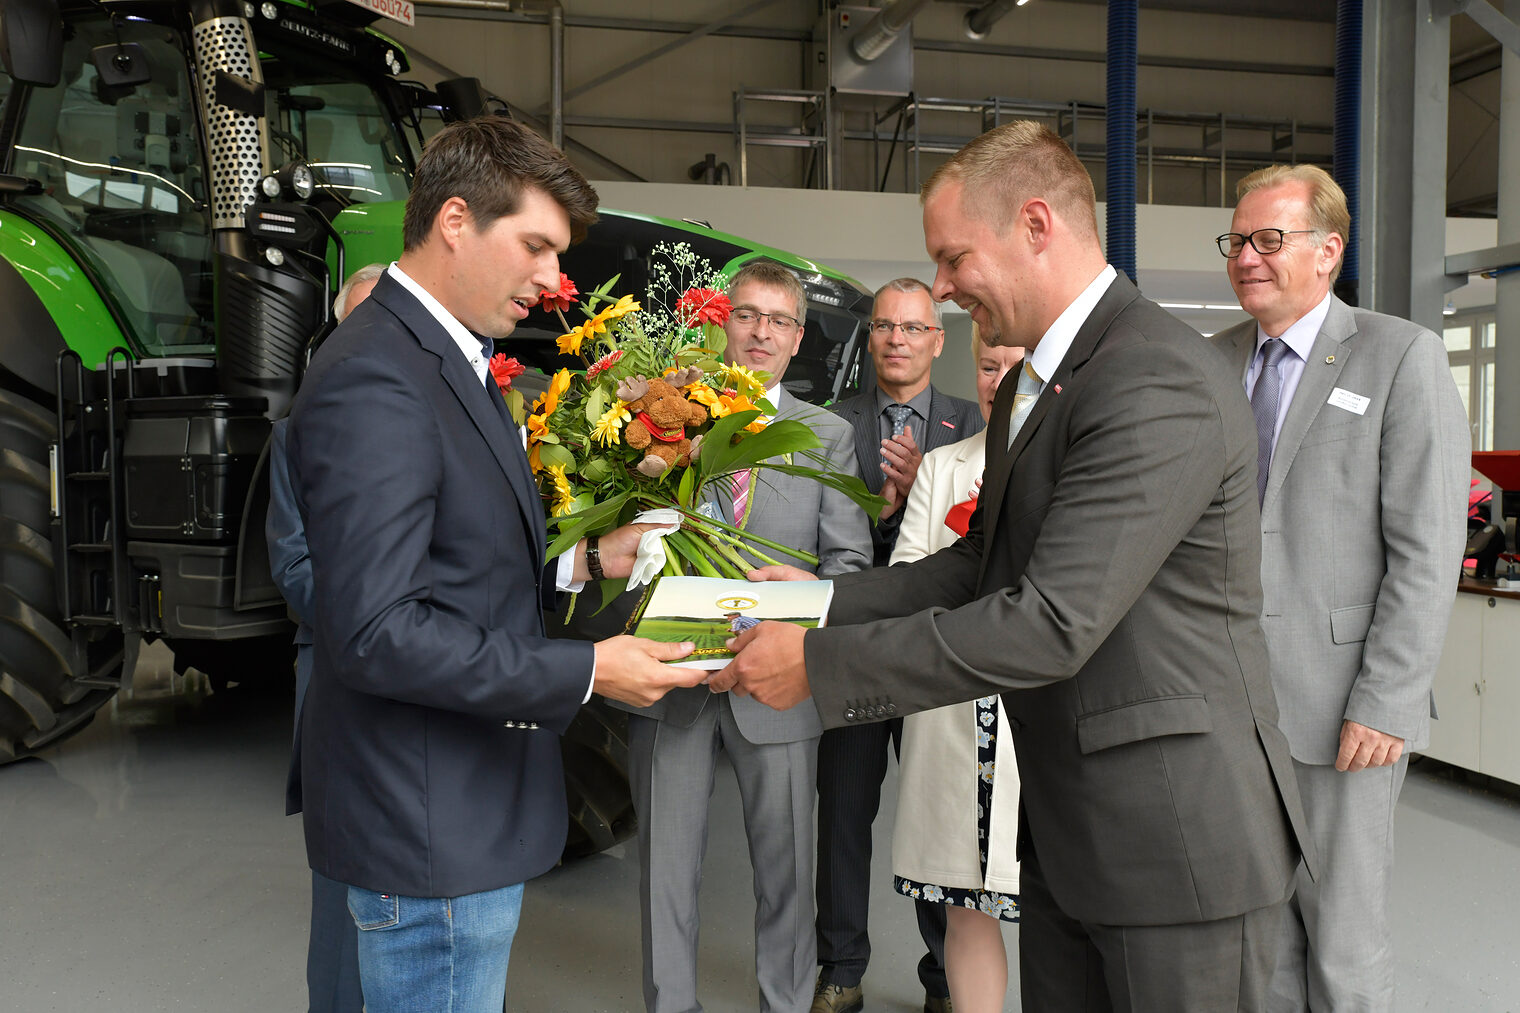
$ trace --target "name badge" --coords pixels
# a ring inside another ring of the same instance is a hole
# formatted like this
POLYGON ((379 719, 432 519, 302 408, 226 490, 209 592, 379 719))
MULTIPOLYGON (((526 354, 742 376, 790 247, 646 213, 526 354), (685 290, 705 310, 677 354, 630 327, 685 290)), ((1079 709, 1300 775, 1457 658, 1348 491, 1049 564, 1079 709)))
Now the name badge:
POLYGON ((1327 403, 1360 416, 1364 414, 1370 402, 1370 398, 1356 394, 1342 388, 1337 387, 1332 390, 1327 403))

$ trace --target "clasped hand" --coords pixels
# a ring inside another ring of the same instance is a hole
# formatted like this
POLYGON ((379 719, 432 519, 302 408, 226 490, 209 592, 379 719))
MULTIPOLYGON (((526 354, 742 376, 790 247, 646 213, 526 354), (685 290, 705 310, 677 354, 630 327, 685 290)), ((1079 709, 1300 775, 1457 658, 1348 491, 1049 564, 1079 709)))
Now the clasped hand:
MULTIPOLYGON (((732 691, 737 695, 751 697, 777 710, 787 710, 811 696, 803 652, 803 640, 806 630, 791 623, 763 622, 728 640, 728 646, 737 656, 725 669, 711 674, 707 684, 712 692, 732 691)), ((777 565, 750 571, 747 575, 751 581, 794 580, 817 580, 815 575, 791 566, 777 565)))

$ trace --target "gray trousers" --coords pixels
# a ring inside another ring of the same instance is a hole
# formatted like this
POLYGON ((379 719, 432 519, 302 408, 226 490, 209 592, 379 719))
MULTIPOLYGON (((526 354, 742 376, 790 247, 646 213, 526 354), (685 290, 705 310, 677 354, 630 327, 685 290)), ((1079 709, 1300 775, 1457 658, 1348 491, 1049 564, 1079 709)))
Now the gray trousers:
POLYGON ((1116 926, 1077 921, 1062 911, 1050 892, 1032 847, 1020 865, 1020 978, 1022 1009, 1036 1013, 1262 1013, 1286 906, 1283 901, 1235 916, 1207 922, 1152 926, 1116 926))
POLYGON ((641 853, 640 899, 644 999, 649 1013, 694 1013, 702 1008, 697 998, 698 898, 707 838, 708 814, 719 750, 726 750, 737 775, 754 877, 758 1009, 767 1013, 805 1013, 811 1004, 816 952, 813 897, 813 818, 817 739, 759 745, 745 740, 734 721, 727 694, 718 694, 689 728, 635 715, 629 718, 630 769, 641 853))
POLYGON ((1394 1007, 1394 975, 1388 907, 1394 856, 1393 812, 1407 772, 1407 753, 1396 765, 1353 772, 1339 772, 1331 765, 1294 764, 1309 828, 1318 852, 1318 880, 1310 880, 1301 866, 1296 875, 1296 888, 1283 924, 1283 940, 1272 982, 1269 1009, 1274 1013, 1297 1011, 1391 1011, 1394 1007))

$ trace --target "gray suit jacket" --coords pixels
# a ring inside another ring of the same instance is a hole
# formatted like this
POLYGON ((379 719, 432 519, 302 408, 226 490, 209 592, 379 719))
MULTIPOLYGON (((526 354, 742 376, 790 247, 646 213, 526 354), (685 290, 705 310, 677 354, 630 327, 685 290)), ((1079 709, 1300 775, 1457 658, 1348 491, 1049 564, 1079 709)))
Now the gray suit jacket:
MULTIPOLYGON (((1351 307, 1333 297, 1278 437, 1262 505, 1264 628, 1271 654, 1273 682, 1282 712, 1280 722, 1297 760, 1313 764, 1334 763, 1345 718, 1404 739, 1416 750, 1428 742, 1432 681, 1441 652, 1461 564, 1470 468, 1470 438, 1467 420, 1440 337, 1406 320, 1351 307), (1361 414, 1327 403, 1336 387, 1371 400, 1361 414)), ((1214 336, 1242 378, 1255 350, 1256 322, 1249 321, 1214 336)))
MULTIPOLYGON (((805 478, 760 470, 752 481, 747 528, 758 535, 817 555, 820 561, 817 571, 820 576, 831 577, 869 567, 870 540, 865 512, 846 496, 805 478)), ((733 696, 730 701, 736 723, 746 739, 754 744, 799 741, 821 735, 822 725, 816 709, 806 701, 786 711, 776 711, 748 697, 733 696)), ((823 443, 819 451, 834 471, 858 476, 851 430, 835 414, 800 400, 778 386, 775 401, 778 420, 789 419, 806 422, 823 443)), ((660 701, 645 709, 615 705, 634 713, 686 727, 692 724, 714 696, 705 686, 672 690, 660 701)), ((714 498, 726 521, 732 522, 732 504, 726 489, 714 498)))
POLYGON ((1279 730, 1260 623, 1260 529, 1256 498, 1254 425, 1234 369, 1203 338, 1144 298, 1122 274, 1098 301, 1010 447, 1006 439, 1016 382, 1004 382, 992 413, 984 484, 967 538, 916 562, 839 579, 830 627, 807 632, 803 645, 814 698, 828 727, 923 710, 1000 691, 1015 741, 1022 785, 1021 858, 1032 846, 1056 902, 1073 918, 1112 925, 1181 924, 1231 916, 1282 901, 1301 853, 1312 856, 1286 741, 1279 730))
MULTIPOLYGON (((833 405, 833 412, 850 424, 854 432, 856 458, 865 484, 873 492, 880 492, 885 480, 881 468, 881 439, 876 387, 833 405)), ((941 393, 930 385, 930 417, 922 432, 914 428, 913 437, 923 453, 958 442, 983 430, 985 423, 975 402, 941 393)), ((887 564, 895 545, 903 514, 901 506, 892 515, 871 526, 872 562, 879 567, 887 564)))

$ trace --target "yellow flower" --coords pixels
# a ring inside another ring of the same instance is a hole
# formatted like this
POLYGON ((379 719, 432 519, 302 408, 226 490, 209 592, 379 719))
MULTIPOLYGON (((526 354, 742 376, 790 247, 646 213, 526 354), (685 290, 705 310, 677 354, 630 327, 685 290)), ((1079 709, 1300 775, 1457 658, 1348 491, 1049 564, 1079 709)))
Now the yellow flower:
POLYGON ((574 495, 563 467, 558 465, 548 465, 547 470, 552 482, 551 495, 551 515, 558 516, 574 511, 574 495))
POLYGON ((747 368, 737 363, 728 363, 723 366, 721 372, 725 379, 739 389, 740 393, 747 393, 760 394, 765 390, 765 386, 755 374, 747 368))
POLYGON ((555 338, 560 354, 579 354, 583 341, 594 333, 589 325, 593 322, 589 321, 568 333, 555 338))
POLYGON ((632 295, 624 295, 612 306, 602 311, 597 316, 606 320, 612 320, 617 319, 631 312, 638 312, 641 308, 640 304, 634 301, 632 295))
MULTIPOLYGON (((722 418, 730 414, 749 411, 760 411, 759 406, 753 403, 747 395, 724 393, 717 396, 717 403, 709 407, 710 413, 714 419, 722 418)), ((743 428, 748 432, 758 432, 764 429, 768 422, 761 414, 743 428)))
POLYGON ((569 388, 571 381, 571 375, 569 369, 562 369, 552 379, 544 395, 535 401, 533 408, 535 412, 541 416, 541 420, 546 422, 548 418, 556 409, 559 399, 569 388))
POLYGON ((592 438, 608 448, 612 446, 619 440, 621 427, 631 419, 626 403, 620 400, 603 414, 595 425, 592 434, 592 438))
POLYGON ((706 384, 699 380, 685 388, 688 392, 689 399, 706 407, 711 410, 719 404, 718 395, 706 384))

